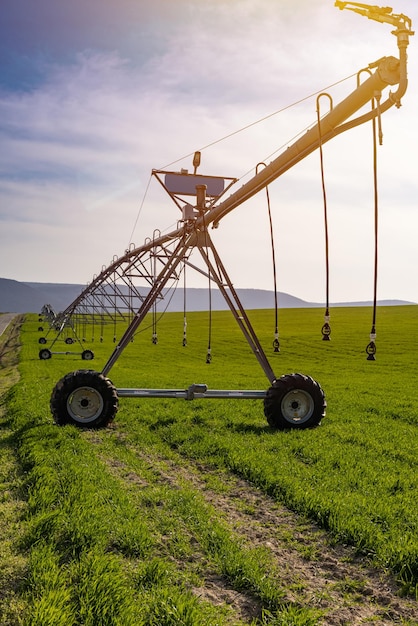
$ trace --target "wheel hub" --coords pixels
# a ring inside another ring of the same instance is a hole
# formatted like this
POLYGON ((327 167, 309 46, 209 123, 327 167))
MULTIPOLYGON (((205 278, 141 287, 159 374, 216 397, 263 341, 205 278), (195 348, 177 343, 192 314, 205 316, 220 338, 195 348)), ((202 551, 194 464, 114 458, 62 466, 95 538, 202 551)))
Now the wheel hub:
POLYGON ((281 408, 283 415, 288 421, 300 424, 308 420, 312 416, 314 409, 314 402, 312 396, 304 390, 296 389, 287 393, 283 398, 281 404, 281 408))
POLYGON ((70 394, 67 400, 67 408, 70 415, 75 421, 80 422, 87 423, 96 419, 101 414, 104 405, 102 396, 94 389, 90 387, 80 387, 70 394))

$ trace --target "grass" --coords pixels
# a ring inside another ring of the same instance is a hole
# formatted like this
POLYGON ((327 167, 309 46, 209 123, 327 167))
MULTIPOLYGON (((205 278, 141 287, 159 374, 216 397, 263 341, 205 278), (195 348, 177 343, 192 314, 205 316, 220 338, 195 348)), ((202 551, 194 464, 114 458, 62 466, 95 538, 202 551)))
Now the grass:
MULTIPOLYGON (((15 476, 21 497, 0 510, 6 520, 16 506, 21 518, 16 540, 2 549, 6 570, 14 572, 16 585, 7 592, 7 613, 0 613, 4 624, 132 625, 151 624, 288 624, 306 626, 323 623, 322 611, 289 598, 288 590, 267 549, 251 545, 205 497, 204 488, 192 479, 190 467, 216 468, 218 475, 207 473, 207 487, 220 494, 228 491, 228 476, 237 475, 253 483, 262 492, 322 526, 334 541, 352 545, 383 571, 393 571, 404 593, 416 594, 418 581, 418 439, 418 401, 411 337, 415 336, 418 307, 383 307, 378 310, 377 361, 365 359, 371 312, 367 309, 337 309, 332 312, 332 341, 321 342, 321 312, 317 310, 285 310, 280 313, 281 353, 272 353, 273 317, 270 311, 256 311, 250 315, 277 375, 301 370, 317 379, 325 390, 329 409, 321 427, 311 430, 277 432, 266 425, 261 401, 205 400, 189 402, 160 399, 121 399, 115 427, 98 432, 53 426, 48 407, 51 390, 61 375, 87 365, 75 355, 54 355, 50 361, 38 360, 38 320, 29 315, 21 331, 20 380, 7 395, 7 415, 2 418, 3 443, 0 469, 3 486, 15 476), (216 573, 227 587, 254 599, 255 612, 245 618, 225 603, 213 604, 191 592, 216 573), (188 474, 178 474, 178 467, 188 468, 188 474)), ((158 326, 159 344, 151 344, 151 330, 138 334, 109 374, 116 386, 186 388, 192 383, 206 383, 210 388, 265 389, 268 383, 228 312, 213 313, 212 364, 205 363, 208 334, 205 314, 188 314, 188 347, 182 347, 182 314, 167 314, 158 326)), ((95 360, 87 366, 100 370, 113 350, 113 328, 108 327, 103 343, 94 342, 95 360)), ((349 592, 361 588, 359 581, 346 579, 340 583, 349 592)), ((316 550, 304 548, 311 560, 316 550)))
POLYGON ((18 381, 17 365, 19 357, 19 334, 22 320, 19 316, 0 337, 0 526, 1 530, 0 537, 0 624, 5 625, 12 624, 18 615, 24 610, 25 602, 20 592, 27 568, 27 557, 17 546, 22 533, 21 519, 26 504, 22 486, 22 472, 16 458, 13 431, 7 418, 7 393, 11 386, 18 381))

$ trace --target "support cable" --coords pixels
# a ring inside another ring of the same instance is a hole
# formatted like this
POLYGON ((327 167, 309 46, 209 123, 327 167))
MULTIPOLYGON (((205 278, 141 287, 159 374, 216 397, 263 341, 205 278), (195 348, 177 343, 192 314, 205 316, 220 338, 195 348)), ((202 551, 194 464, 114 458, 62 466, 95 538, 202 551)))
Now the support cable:
POLYGON ((327 199, 324 172, 324 166, 322 144, 322 139, 320 119, 320 108, 319 101, 322 96, 326 96, 330 102, 330 109, 332 110, 333 105, 331 96, 325 92, 318 95, 316 102, 317 104, 317 118, 318 122, 319 144, 320 163, 321 171, 321 179, 323 196, 324 218, 325 246, 325 261, 326 283, 326 306, 324 316, 324 323, 321 330, 322 334, 322 340, 329 341, 331 332, 329 306, 329 242, 328 219, 327 199))
POLYGON ((374 193, 374 264, 373 297, 373 304, 372 323, 370 335, 370 341, 366 348, 367 360, 375 361, 376 347, 375 341, 376 337, 377 296, 378 264, 378 191, 377 168, 377 133, 379 136, 379 144, 382 145, 383 137, 381 124, 380 99, 382 94, 376 94, 372 102, 372 108, 377 108, 377 115, 378 123, 376 126, 376 116, 372 118, 373 140, 373 171, 374 193))
POLYGON ((138 210, 136 218, 130 235, 128 245, 128 249, 131 244, 134 233, 141 213, 146 199, 152 178, 152 175, 150 175, 148 180, 144 194, 138 210))
MULTIPOLYGON (((279 114, 308 100, 323 91, 323 89, 328 90, 354 77, 355 73, 348 76, 327 86, 319 91, 310 94, 284 107, 269 114, 230 133, 200 148, 199 151, 203 151, 234 136, 279 114)), ((164 170, 191 156, 196 153, 194 152, 185 155, 169 163, 162 168, 158 168, 164 170)))

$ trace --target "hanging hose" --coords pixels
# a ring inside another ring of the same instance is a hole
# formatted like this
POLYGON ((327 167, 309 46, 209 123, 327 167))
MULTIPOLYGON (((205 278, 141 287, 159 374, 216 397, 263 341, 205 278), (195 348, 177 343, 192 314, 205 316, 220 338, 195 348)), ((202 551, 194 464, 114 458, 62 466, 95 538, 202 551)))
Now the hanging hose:
POLYGON ((328 220, 327 200, 324 173, 324 166, 322 144, 322 140, 320 120, 320 110, 319 101, 321 96, 327 96, 330 102, 330 107, 332 110, 332 98, 326 93, 321 93, 317 98, 317 115, 319 138, 319 152, 320 156, 321 178, 323 196, 324 216, 325 246, 325 259, 326 281, 326 305, 324 317, 324 323, 321 330, 322 334, 322 340, 330 341, 331 328, 329 322, 330 318, 329 307, 329 243, 328 220))
MULTIPOLYGON (((113 315, 113 343, 117 343, 117 293, 115 288, 113 302, 114 306, 113 315)), ((114 286, 116 287, 117 279, 117 274, 115 270, 113 273, 113 277, 112 281, 114 286)))
MULTIPOLYGON (((129 297, 128 295, 129 300, 128 319, 129 326, 132 322, 134 314, 133 306, 134 300, 134 286, 132 282, 132 278, 130 276, 129 279, 129 297)), ((131 339, 131 343, 135 342, 134 341, 134 335, 132 335, 131 339)))
POLYGON ((186 309, 187 311, 186 302, 186 264, 187 263, 183 262, 183 339, 182 343, 183 347, 187 347, 187 322, 186 309))
POLYGON ((92 301, 92 312, 91 316, 92 328, 92 333, 91 340, 93 344, 95 337, 95 303, 94 296, 93 294, 92 301))
MULTIPOLYGON (((377 177, 377 137, 376 116, 372 118, 373 140, 373 171, 374 193, 374 277, 373 300, 373 306, 372 325, 370 335, 370 341, 366 348, 367 360, 375 361, 376 347, 375 341, 376 335, 377 292, 378 266, 378 184, 377 177)), ((380 115, 380 93, 372 101, 372 107, 374 110, 377 102, 377 110, 378 126, 379 140, 380 146, 382 143, 381 116, 380 115)))
POLYGON ((86 341, 86 336, 87 320, 88 308, 86 303, 84 307, 84 313, 82 319, 82 342, 85 343, 86 341))
POLYGON ((276 353, 280 352, 279 332, 278 325, 278 302, 277 279, 276 268, 274 239, 272 219, 271 213, 270 198, 269 193, 268 186, 266 186, 266 192, 268 211, 271 241, 272 257, 273 272, 274 294, 275 325, 273 345, 274 352, 276 353))
MULTIPOLYGON (((203 225, 205 240, 206 255, 209 256, 209 248, 207 240, 207 226, 205 221, 206 199, 206 185, 196 185, 197 195, 197 201, 196 205, 203 219, 203 225)), ((209 268, 208 275, 209 318, 208 327, 208 343, 206 359, 206 364, 210 364, 212 360, 212 351, 211 347, 212 333, 212 301, 211 278, 211 273, 209 268)))
MULTIPOLYGON (((277 279, 276 266, 275 253, 274 236, 272 219, 271 210, 270 198, 269 193, 268 186, 266 186, 266 194, 267 204, 269 223, 270 232, 270 236, 272 255, 273 274, 274 292, 274 300, 275 322, 274 332, 273 349, 275 353, 279 353, 280 351, 279 333, 278 324, 278 302, 277 279)), ((266 167, 266 163, 262 162, 257 164, 256 169, 256 174, 260 165, 266 167)))
MULTIPOLYGON (((152 306, 152 342, 154 345, 158 345, 157 326, 157 305, 156 300, 152 306)), ((154 247, 149 258, 153 257, 151 261, 152 265, 153 285, 155 284, 156 280, 157 273, 156 265, 157 261, 156 254, 156 250, 154 247)), ((155 239, 155 232, 154 230, 153 238, 155 239)))
POLYGON ((103 341, 104 325, 105 324, 104 317, 104 308, 103 299, 103 295, 102 293, 100 300, 100 343, 104 342, 103 341))
POLYGON ((206 364, 210 364, 212 360, 211 340, 212 334, 212 300, 211 283, 210 274, 209 277, 209 313, 208 336, 208 343, 206 359, 206 364))
POLYGON ((153 304, 152 313, 152 342, 155 346, 156 345, 158 344, 157 325, 157 314, 156 303, 153 304))
MULTIPOLYGON (((212 360, 211 339, 212 341, 212 299, 211 278, 210 269, 208 275, 208 298, 209 309, 208 332, 208 343, 206 359, 206 364, 210 364, 212 360)), ((208 247, 206 244, 206 253, 208 256, 208 247)), ((205 235, 206 233, 206 223, 205 225, 205 235)))

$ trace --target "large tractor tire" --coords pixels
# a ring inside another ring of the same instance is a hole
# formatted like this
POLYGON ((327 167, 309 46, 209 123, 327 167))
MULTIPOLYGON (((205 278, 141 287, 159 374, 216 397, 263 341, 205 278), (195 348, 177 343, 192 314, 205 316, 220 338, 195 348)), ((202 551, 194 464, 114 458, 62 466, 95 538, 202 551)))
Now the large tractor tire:
POLYGON ((326 410, 326 402, 324 393, 319 383, 310 377, 299 373, 281 376, 267 391, 264 401, 264 413, 270 426, 281 430, 293 428, 301 429, 314 427, 320 424, 326 410))
POLYGON ((93 370, 78 370, 64 376, 56 385, 51 395, 50 406, 54 421, 59 425, 73 424, 79 427, 94 428, 106 427, 114 418, 118 409, 118 398, 116 389, 108 378, 100 373, 93 370))

